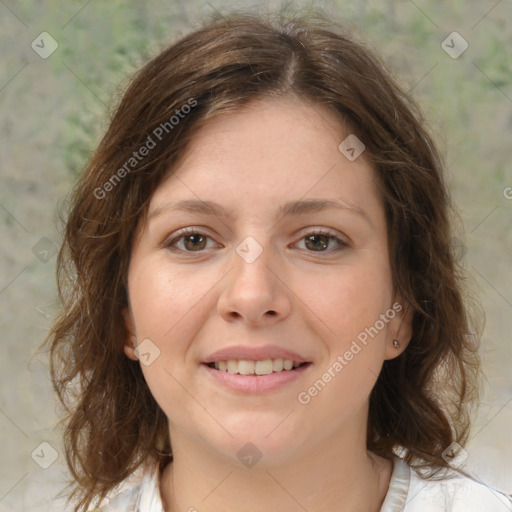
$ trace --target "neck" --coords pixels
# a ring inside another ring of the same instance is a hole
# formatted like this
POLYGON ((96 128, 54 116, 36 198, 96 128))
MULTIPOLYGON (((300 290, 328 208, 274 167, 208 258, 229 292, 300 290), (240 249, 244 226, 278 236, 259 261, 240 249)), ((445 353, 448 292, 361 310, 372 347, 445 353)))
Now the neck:
POLYGON ((392 468, 392 462, 377 456, 366 450, 365 428, 353 439, 346 438, 334 443, 331 437, 315 445, 314 449, 306 453, 298 448, 294 450, 294 457, 284 462, 269 461, 265 456, 253 466, 249 468, 203 448, 198 443, 179 432, 172 432, 173 448, 173 462, 166 467, 161 477, 161 492, 166 512, 204 512, 231 511, 266 512, 270 510, 292 510, 314 512, 329 512, 347 510, 364 510, 370 512, 379 512, 388 489, 392 468))

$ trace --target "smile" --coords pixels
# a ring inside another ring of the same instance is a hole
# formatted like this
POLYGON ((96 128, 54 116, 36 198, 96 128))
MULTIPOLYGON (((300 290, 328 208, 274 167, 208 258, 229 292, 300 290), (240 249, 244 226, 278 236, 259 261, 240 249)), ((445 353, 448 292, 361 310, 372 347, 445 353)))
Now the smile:
POLYGON ((292 370, 309 363, 295 362, 289 359, 275 358, 277 359, 268 359, 255 361, 251 360, 234 360, 220 361, 209 363, 208 366, 222 372, 226 372, 231 374, 250 375, 255 375, 259 376, 264 375, 268 375, 274 373, 292 370))
POLYGON ((201 364, 200 368, 206 372, 206 377, 212 380, 217 385, 239 393, 248 394, 259 394, 276 390, 281 388, 299 378, 314 365, 310 362, 295 363, 291 360, 286 360, 272 359, 259 361, 235 360, 221 361, 201 364), (269 372, 261 374, 254 372, 263 371, 269 372), (278 370, 274 370, 274 364, 277 369, 278 370), (270 372, 270 363, 272 367, 270 372))

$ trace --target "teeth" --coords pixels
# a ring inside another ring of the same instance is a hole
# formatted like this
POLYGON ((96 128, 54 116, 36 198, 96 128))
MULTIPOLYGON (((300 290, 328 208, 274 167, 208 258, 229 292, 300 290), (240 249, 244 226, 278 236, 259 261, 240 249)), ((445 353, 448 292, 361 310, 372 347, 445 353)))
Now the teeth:
POLYGON ((244 375, 249 375, 254 374, 255 370, 255 365, 254 361, 243 360, 239 360, 241 361, 238 361, 238 373, 244 375))
POLYGON ((227 372, 232 374, 251 375, 267 375, 276 372, 287 371, 300 366, 301 363, 295 363, 291 360, 279 358, 275 359, 269 359, 257 361, 245 360, 232 360, 215 362, 214 365, 217 370, 227 372))
POLYGON ((258 375, 264 375, 271 374, 273 371, 273 366, 271 358, 266 360, 262 361, 257 361, 255 364, 254 369, 254 373, 258 375))
POLYGON ((284 366, 283 363, 283 359, 279 358, 278 359, 274 359, 272 362, 273 370, 274 371, 278 372, 283 370, 284 366))

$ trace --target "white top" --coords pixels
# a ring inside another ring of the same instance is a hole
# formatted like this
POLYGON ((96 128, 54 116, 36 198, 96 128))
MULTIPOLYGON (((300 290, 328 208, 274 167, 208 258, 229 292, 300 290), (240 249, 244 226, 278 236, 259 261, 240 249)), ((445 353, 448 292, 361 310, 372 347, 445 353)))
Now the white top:
MULTIPOLYGON (((447 475, 452 477, 441 480, 428 480, 421 478, 415 469, 406 464, 403 460, 395 455, 392 475, 388 491, 379 512, 512 512, 512 495, 508 495, 481 482, 469 478, 453 470, 447 475)), ((105 507, 95 510, 99 512, 164 512, 158 485, 158 471, 156 467, 152 472, 147 472, 139 483, 118 494, 105 507)))

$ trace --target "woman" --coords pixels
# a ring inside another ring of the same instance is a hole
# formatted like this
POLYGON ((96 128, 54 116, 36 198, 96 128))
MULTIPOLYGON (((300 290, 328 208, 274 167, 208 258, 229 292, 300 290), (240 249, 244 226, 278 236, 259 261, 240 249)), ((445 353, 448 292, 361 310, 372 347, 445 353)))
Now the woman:
POLYGON ((67 460, 74 480, 75 511, 84 511, 105 499, 103 510, 178 511, 357 510, 389 512, 512 510, 510 498, 463 473, 460 467, 469 430, 469 405, 476 399, 479 362, 474 333, 478 329, 461 284, 461 273, 451 249, 450 200, 443 180, 441 160, 413 101, 398 88, 375 56, 336 25, 312 16, 270 21, 237 13, 211 22, 163 51, 137 73, 75 191, 58 264, 64 310, 50 332, 53 384, 69 411, 65 434, 67 460))

